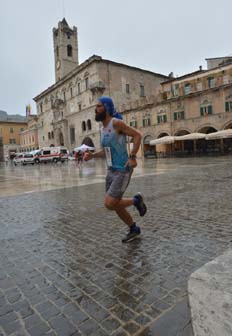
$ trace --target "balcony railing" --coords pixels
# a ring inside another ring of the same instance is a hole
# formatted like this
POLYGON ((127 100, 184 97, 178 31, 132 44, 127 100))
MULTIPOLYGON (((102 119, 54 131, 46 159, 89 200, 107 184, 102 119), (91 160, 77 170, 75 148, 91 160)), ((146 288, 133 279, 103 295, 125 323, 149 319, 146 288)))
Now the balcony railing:
POLYGON ((104 92, 105 88, 105 85, 103 81, 98 81, 93 83, 89 86, 90 90, 94 93, 95 92, 104 92))

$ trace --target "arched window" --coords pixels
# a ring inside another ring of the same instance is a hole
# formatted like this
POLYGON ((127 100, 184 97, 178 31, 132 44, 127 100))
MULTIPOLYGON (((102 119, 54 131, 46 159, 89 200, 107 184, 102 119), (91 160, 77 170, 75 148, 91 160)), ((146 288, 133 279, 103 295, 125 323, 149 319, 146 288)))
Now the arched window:
POLYGON ((49 131, 48 134, 48 139, 51 139, 51 135, 49 131))
POLYGON ((87 91, 89 87, 89 79, 87 76, 85 79, 85 87, 87 91))
POLYGON ((52 94, 50 97, 51 105, 52 108, 53 106, 54 100, 54 96, 52 94))
POLYGON ((91 130, 91 120, 89 118, 87 121, 87 126, 88 130, 91 130))
POLYGON ((203 116, 211 114, 213 114, 213 107, 211 101, 210 101, 206 99, 207 100, 204 100, 200 106, 200 115, 203 116))
POLYGON ((52 139, 54 139, 54 132, 52 130, 51 135, 52 139))
POLYGON ((86 131, 86 124, 84 120, 82 123, 82 131, 86 131))
POLYGON ((70 57, 72 57, 72 47, 73 46, 69 45, 67 47, 67 55, 70 57))
POLYGON ((59 56, 59 47, 57 45, 56 50, 56 54, 58 58, 59 56))

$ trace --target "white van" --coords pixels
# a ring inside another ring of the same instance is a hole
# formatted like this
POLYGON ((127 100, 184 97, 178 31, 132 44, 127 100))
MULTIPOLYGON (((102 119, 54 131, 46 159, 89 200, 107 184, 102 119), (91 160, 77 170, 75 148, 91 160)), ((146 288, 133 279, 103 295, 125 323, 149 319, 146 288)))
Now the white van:
POLYGON ((28 153, 17 153, 14 159, 13 160, 15 167, 18 164, 24 165, 31 164, 33 165, 35 162, 34 163, 34 158, 32 154, 28 153))
POLYGON ((68 151, 66 147, 60 146, 58 147, 45 147, 41 148, 39 152, 36 154, 35 155, 35 160, 34 158, 35 163, 40 163, 45 162, 43 163, 52 162, 56 163, 59 162, 59 161, 63 163, 66 160, 68 160, 68 151))

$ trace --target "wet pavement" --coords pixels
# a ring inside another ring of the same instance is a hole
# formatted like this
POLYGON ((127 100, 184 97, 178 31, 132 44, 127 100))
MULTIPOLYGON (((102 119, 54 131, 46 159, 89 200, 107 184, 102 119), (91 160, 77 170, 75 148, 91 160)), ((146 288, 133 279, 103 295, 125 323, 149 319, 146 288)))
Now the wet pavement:
MULTIPOLYGON (((105 162, 101 160, 94 160, 84 163, 80 170, 76 161, 68 161, 63 164, 59 163, 55 164, 43 164, 31 166, 32 165, 21 166, 19 165, 15 166, 12 162, 7 165, 0 163, 0 197, 3 197, 28 193, 39 191, 44 191, 79 186, 104 182, 105 180, 106 169, 105 162)), ((134 173, 134 176, 142 176, 150 174, 154 174, 154 169, 153 165, 146 163, 144 168, 144 163, 140 162, 134 173)), ((159 167, 159 171, 155 172, 160 175, 168 169, 165 165, 159 167)))
POLYGON ((173 159, 149 160, 140 163, 126 193, 127 197, 140 190, 145 194, 148 210, 146 217, 140 218, 135 209, 131 207, 131 212, 142 229, 142 239, 123 245, 121 241, 126 229, 114 213, 103 208, 105 166, 99 161, 88 164, 80 171, 73 161, 63 165, 49 165, 18 167, 0 166, 0 335, 23 336, 57 335, 64 336, 112 335, 117 336, 133 335, 148 336, 192 336, 191 324, 187 296, 187 282, 191 273, 207 262, 213 259, 231 246, 232 236, 231 218, 232 157, 173 159))

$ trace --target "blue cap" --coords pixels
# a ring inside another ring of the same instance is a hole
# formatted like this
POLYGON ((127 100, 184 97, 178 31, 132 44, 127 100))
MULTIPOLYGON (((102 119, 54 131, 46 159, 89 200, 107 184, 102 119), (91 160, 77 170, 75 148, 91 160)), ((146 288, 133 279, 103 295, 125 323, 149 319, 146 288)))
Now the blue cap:
POLYGON ((112 99, 110 97, 104 96, 98 99, 98 101, 102 103, 109 115, 115 118, 123 120, 121 119, 123 119, 121 114, 116 110, 112 99))
POLYGON ((98 99, 98 101, 100 101, 103 105, 108 113, 112 116, 115 110, 115 109, 113 101, 110 97, 104 96, 98 99))

